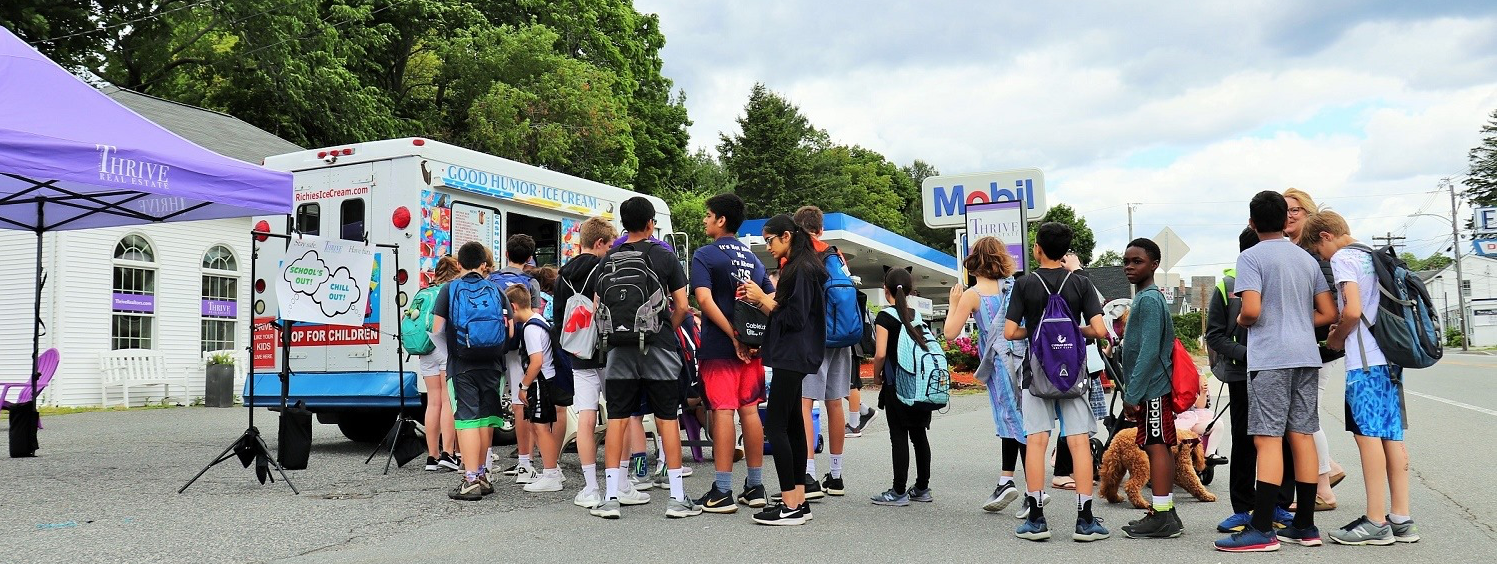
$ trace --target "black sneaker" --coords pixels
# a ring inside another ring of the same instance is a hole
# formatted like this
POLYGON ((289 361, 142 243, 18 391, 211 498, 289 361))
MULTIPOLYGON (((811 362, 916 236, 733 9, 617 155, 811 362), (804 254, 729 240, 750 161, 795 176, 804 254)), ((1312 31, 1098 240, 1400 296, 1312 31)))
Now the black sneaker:
POLYGON ((488 477, 487 473, 480 473, 476 481, 480 484, 481 494, 486 496, 492 494, 496 491, 488 477))
POLYGON ((738 503, 754 508, 763 508, 767 503, 765 488, 762 484, 749 487, 745 481, 743 493, 737 499, 738 503))
POLYGON ((873 407, 865 406, 864 411, 859 414, 859 422, 853 427, 857 432, 861 433, 866 427, 875 417, 878 411, 873 407))
POLYGON ((833 477, 829 472, 824 478, 821 484, 821 488, 827 495, 840 496, 845 495, 845 486, 841 477, 833 477))
POLYGON ((1142 519, 1133 524, 1122 527, 1124 534, 1130 538, 1175 538, 1180 537, 1182 530, 1176 510, 1172 509, 1161 512, 1152 510, 1142 519))
POLYGON ((709 492, 694 502, 703 508, 705 512, 728 514, 734 513, 739 509, 736 505, 731 491, 724 492, 717 489, 715 484, 709 492))
POLYGON ((826 495, 818 481, 810 474, 806 474, 804 479, 805 497, 809 500, 822 498, 826 495))
POLYGON ((461 466, 451 453, 445 452, 441 452, 436 461, 437 464, 442 467, 452 471, 456 471, 461 470, 461 466))
POLYGON ((806 521, 806 517, 809 512, 804 504, 798 508, 789 508, 780 503, 766 508, 753 516, 753 521, 758 524, 776 526, 782 526, 803 525, 806 521))
POLYGON ((482 486, 478 480, 470 481, 462 479, 457 487, 450 491, 448 495, 449 499, 464 501, 479 501, 483 499, 482 486))
POLYGON ((439 466, 436 458, 428 456, 424 467, 424 471, 438 471, 441 467, 439 466))

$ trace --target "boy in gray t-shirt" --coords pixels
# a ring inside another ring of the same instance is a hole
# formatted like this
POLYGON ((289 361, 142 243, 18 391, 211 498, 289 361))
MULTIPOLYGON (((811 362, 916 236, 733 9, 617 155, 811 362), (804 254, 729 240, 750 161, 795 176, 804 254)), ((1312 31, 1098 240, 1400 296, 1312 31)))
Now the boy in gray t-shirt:
POLYGON ((1280 539, 1310 546, 1323 544, 1313 521, 1318 471, 1312 434, 1318 429, 1318 374, 1321 364, 1314 328, 1332 323, 1337 313, 1328 286, 1316 261, 1283 236, 1289 208, 1281 193, 1266 191, 1256 194, 1250 203, 1251 225, 1262 241, 1238 256, 1235 292, 1243 298, 1238 323, 1248 329, 1248 434, 1253 435, 1258 457, 1255 508, 1250 526, 1215 544, 1219 550, 1235 552, 1276 550, 1280 539), (1295 464, 1294 473, 1298 506, 1292 526, 1273 532, 1274 503, 1285 473, 1282 442, 1287 432, 1295 464))

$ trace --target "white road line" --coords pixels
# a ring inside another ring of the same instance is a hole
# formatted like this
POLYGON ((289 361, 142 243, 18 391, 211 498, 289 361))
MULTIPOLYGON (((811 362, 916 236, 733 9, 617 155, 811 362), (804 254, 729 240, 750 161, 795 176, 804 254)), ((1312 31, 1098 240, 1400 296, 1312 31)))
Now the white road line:
POLYGON ((1436 401, 1457 407, 1466 409, 1493 416, 1497 416, 1497 410, 1489 409, 1439 397, 1405 389, 1405 393, 1427 399, 1436 401))

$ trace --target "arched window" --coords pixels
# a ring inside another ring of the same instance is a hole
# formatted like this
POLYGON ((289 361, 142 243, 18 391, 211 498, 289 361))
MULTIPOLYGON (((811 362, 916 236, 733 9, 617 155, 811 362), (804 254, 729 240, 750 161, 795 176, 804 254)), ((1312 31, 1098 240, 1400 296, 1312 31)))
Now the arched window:
POLYGON ((113 257, 111 349, 152 349, 154 342, 154 333, 156 281, 157 268, 153 247, 147 239, 137 234, 130 234, 121 239, 116 246, 113 257))
POLYGON ((237 261, 231 248, 223 245, 214 245, 204 255, 202 261, 201 290, 201 321, 200 350, 204 352, 234 350, 237 343, 236 323, 238 315, 237 305, 240 276, 237 261))

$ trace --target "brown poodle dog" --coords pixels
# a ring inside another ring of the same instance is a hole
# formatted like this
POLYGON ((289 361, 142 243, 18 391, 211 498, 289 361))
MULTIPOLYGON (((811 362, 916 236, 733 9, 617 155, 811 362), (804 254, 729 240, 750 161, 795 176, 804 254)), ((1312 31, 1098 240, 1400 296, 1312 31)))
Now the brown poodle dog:
MULTIPOLYGON (((1103 457, 1100 475, 1102 496, 1110 503, 1120 503, 1122 499, 1117 492, 1125 472, 1130 477, 1124 486, 1129 500, 1136 508, 1147 509, 1151 504, 1141 493, 1150 479, 1150 465, 1147 454, 1136 445, 1136 427, 1119 431, 1112 440, 1103 457)), ((1177 454, 1174 482, 1203 502, 1214 502, 1217 498, 1200 481, 1197 473, 1205 468, 1205 458, 1198 435, 1188 430, 1177 430, 1178 443, 1173 449, 1177 454)))

